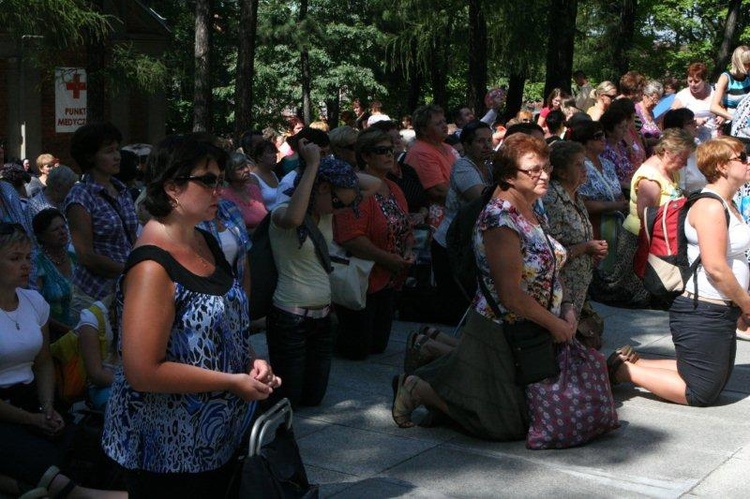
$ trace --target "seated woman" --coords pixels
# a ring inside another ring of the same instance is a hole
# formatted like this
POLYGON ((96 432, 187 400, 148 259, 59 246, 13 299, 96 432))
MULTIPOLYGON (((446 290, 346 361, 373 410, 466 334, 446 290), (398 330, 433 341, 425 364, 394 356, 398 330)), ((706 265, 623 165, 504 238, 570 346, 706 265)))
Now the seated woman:
POLYGON ((702 143, 697 150, 698 166, 709 182, 703 190, 720 196, 721 200, 707 198, 698 200, 690 209, 685 221, 685 232, 688 243, 688 259, 691 263, 700 256, 701 263, 686 285, 686 292, 676 298, 670 309, 670 324, 677 360, 657 359, 651 360, 615 353, 609 358, 610 378, 613 382, 631 382, 668 401, 691 406, 709 406, 715 402, 730 377, 734 364, 736 351, 735 328, 738 317, 750 318, 750 296, 748 292, 750 273, 744 251, 750 249, 750 230, 733 204, 732 198, 741 186, 750 179, 750 167, 742 142, 730 137, 722 137, 702 143), (694 288, 696 279, 698 295, 692 295, 694 288))
POLYGON ((359 206, 358 215, 352 210, 340 210, 334 214, 334 240, 354 256, 375 262, 369 277, 366 306, 363 310, 352 310, 340 305, 336 306, 339 325, 337 340, 337 350, 342 356, 355 360, 365 359, 369 354, 379 354, 385 352, 390 336, 395 307, 395 291, 400 287, 413 260, 411 252, 413 238, 406 200, 402 192, 395 183, 385 177, 392 170, 394 162, 394 150, 391 137, 383 131, 373 128, 369 128, 359 134, 357 141, 357 152, 365 166, 364 172, 381 180, 381 185, 374 195, 364 200, 359 206))
POLYGON ((221 189, 221 198, 232 202, 240 209, 247 231, 251 234, 268 212, 264 204, 263 196, 257 182, 251 180, 251 166, 246 156, 241 153, 235 152, 230 154, 230 159, 228 163, 226 179, 229 185, 221 189))
POLYGON ((252 150, 252 157, 255 163, 255 168, 251 173, 251 182, 255 182, 260 189, 264 205, 268 211, 275 205, 277 197, 277 191, 279 180, 274 171, 276 164, 276 159, 278 152, 276 146, 270 141, 264 140, 257 143, 252 150))
POLYGON ((74 326, 76 319, 71 313, 72 283, 72 278, 75 265, 75 254, 70 250, 68 226, 61 212, 54 208, 47 208, 38 213, 33 219, 32 224, 39 248, 35 261, 37 268, 37 286, 40 292, 50 306, 50 332, 51 342, 67 332, 74 326))
POLYGON ((616 86, 611 81, 603 81, 593 90, 591 97, 596 100, 594 104, 585 111, 593 120, 598 121, 604 113, 614 101, 618 95, 616 86))
POLYGON ((446 214, 434 235, 431 246, 432 268, 440 295, 441 320, 448 324, 456 325, 464 314, 473 296, 474 289, 464 291, 454 277, 448 257, 446 235, 451 224, 459 210, 473 200, 479 198, 490 183, 491 175, 489 161, 492 155, 491 138, 491 128, 485 123, 475 120, 464 126, 460 137, 466 152, 465 156, 457 160, 451 171, 445 209, 446 214))
POLYGON ((527 405, 523 389, 515 384, 514 358, 503 333, 503 322, 530 320, 544 327, 557 342, 567 341, 575 335, 575 319, 572 304, 563 304, 563 288, 555 270, 561 268, 565 260, 565 248, 543 232, 543 223, 534 212, 533 204, 547 192, 550 170, 548 148, 543 139, 516 133, 507 139, 504 146, 494 155, 493 176, 497 184, 492 198, 479 217, 474 234, 474 247, 480 279, 494 303, 490 303, 482 290, 477 291, 459 346, 450 353, 419 369, 411 376, 402 375, 394 379, 393 420, 402 428, 412 427, 411 412, 421 404, 444 413, 469 432, 479 437, 497 440, 525 439, 528 429, 527 405))
POLYGON ((61 472, 58 466, 64 468, 65 438, 66 427, 63 418, 54 408, 54 366, 49 350, 48 323, 49 307, 40 294, 23 288, 27 285, 30 271, 31 240, 20 225, 0 221, 0 336, 0 439, 4 448, 0 455, 0 473, 11 480, 0 480, 1 491, 18 496, 33 489, 32 497, 95 497, 87 494, 99 492, 99 497, 127 497, 125 493, 96 491, 81 488, 61 472))
POLYGON ((88 402, 94 410, 101 410, 105 408, 110 395, 110 389, 114 376, 114 372, 121 362, 117 352, 112 329, 114 309, 109 303, 97 301, 90 307, 82 311, 80 318, 75 330, 79 343, 79 350, 83 361, 86 374, 88 402))
POLYGON ((146 207, 153 217, 145 226, 129 257, 115 294, 122 365, 116 369, 106 414, 102 446, 106 454, 126 469, 126 483, 131 497, 223 497, 234 468, 236 455, 243 443, 258 400, 265 399, 281 383, 264 360, 256 357, 246 331, 249 326, 247 298, 214 238, 195 226, 214 217, 227 154, 201 135, 191 134, 165 138, 148 157, 146 207))
POLYGON ((711 98, 710 110, 716 117, 716 125, 723 126, 729 124, 733 119, 735 111, 740 103, 750 92, 750 47, 746 45, 740 45, 733 51, 730 70, 724 72, 720 75, 711 98))
POLYGON ((560 276, 566 297, 573 305, 573 309, 579 321, 578 335, 580 340, 588 346, 600 349, 603 324, 588 302, 588 288, 593 276, 595 265, 606 256, 608 248, 607 241, 594 239, 593 230, 583 200, 578 194, 578 188, 586 182, 587 175, 584 147, 577 142, 559 141, 551 145, 550 162, 553 168, 548 190, 543 199, 544 208, 549 220, 549 234, 566 247, 568 255, 566 265, 561 269, 560 276))

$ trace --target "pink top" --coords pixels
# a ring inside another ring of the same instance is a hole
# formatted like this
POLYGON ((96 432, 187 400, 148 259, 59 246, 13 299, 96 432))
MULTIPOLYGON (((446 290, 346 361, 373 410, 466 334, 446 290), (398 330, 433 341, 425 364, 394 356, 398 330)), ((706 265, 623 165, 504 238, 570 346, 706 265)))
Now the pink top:
POLYGON ((241 213, 245 224, 248 230, 253 230, 262 220, 268 212, 263 202, 262 193, 257 185, 249 183, 245 187, 248 200, 243 199, 235 190, 230 187, 222 188, 220 196, 224 199, 234 202, 237 206, 241 213))

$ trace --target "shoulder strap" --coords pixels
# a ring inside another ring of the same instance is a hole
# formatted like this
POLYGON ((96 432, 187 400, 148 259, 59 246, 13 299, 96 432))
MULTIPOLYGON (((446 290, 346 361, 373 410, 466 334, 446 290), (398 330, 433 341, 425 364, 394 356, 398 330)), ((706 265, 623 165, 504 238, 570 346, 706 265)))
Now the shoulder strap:
MULTIPOLYGON (((727 227, 728 228, 730 224, 730 214, 723 198, 716 194, 710 191, 700 191, 692 194, 688 197, 686 214, 695 202, 704 198, 712 198, 720 202, 724 208, 727 227)), ((698 296, 697 275, 697 270, 701 261, 700 252, 695 261, 690 265, 689 272, 693 279, 694 285, 694 291, 693 296, 694 304, 694 308, 697 307, 698 296)))
POLYGON ((308 232, 308 234, 314 246, 316 254, 321 265, 326 273, 329 274, 333 271, 331 260, 327 244, 323 235, 317 225, 307 213, 303 222, 308 232))

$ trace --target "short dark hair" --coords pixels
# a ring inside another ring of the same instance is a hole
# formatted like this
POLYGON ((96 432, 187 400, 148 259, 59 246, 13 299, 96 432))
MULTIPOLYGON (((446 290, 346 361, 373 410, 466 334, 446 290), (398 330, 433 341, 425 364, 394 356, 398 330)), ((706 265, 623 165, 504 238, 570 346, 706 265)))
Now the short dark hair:
POLYGON ((518 133, 522 133, 530 136, 534 132, 538 132, 544 135, 544 131, 541 126, 535 123, 522 122, 520 123, 516 123, 508 127, 506 131, 505 137, 506 139, 511 136, 518 133))
POLYGON ((551 180, 560 180, 560 174, 567 171, 571 167, 571 163, 575 155, 585 153, 584 146, 577 142, 560 140, 550 145, 550 162, 552 167, 551 180))
POLYGON ((60 210, 53 207, 49 207, 42 210, 33 217, 32 224, 32 228, 34 233, 37 237, 47 229, 51 224, 53 220, 59 217, 65 220, 65 218, 60 210))
POLYGON ((611 105, 602 115, 599 121, 601 124, 605 134, 610 134, 614 129, 617 125, 628 119, 628 115, 620 109, 613 109, 611 105))
POLYGON ((625 114, 626 119, 632 118, 635 114, 636 110, 635 103, 632 99, 628 98, 620 98, 613 101, 608 109, 608 110, 616 111, 614 110, 620 111, 625 114))
POLYGON ((559 110, 554 110, 549 112, 546 119, 546 123, 550 132, 553 133, 559 131, 564 125, 565 120, 565 116, 563 112, 559 110))
POLYGON ((420 138, 424 135, 424 132, 433 116, 439 114, 444 114, 444 110, 440 107, 434 104, 430 104, 419 107, 415 110, 412 116, 413 126, 417 137, 420 138))
POLYGON ((478 130, 482 129, 486 129, 491 131, 491 127, 486 123, 479 120, 473 120, 465 125, 461 131, 460 140, 462 144, 469 144, 473 142, 475 137, 478 130))
POLYGON ((269 150, 272 150, 275 154, 278 150, 274 143, 268 140, 263 140, 255 145, 250 156, 257 163, 259 158, 269 150))
POLYGON ((666 112, 663 119, 663 126, 664 130, 671 128, 682 128, 693 120, 695 115, 694 112, 687 108, 681 108, 677 109, 672 109, 666 112))
POLYGON ((381 130, 385 132, 388 132, 392 130, 398 130, 399 128, 398 123, 392 120, 383 120, 374 123, 368 127, 368 129, 372 128, 381 130))
POLYGON ((90 171, 94 166, 93 158, 97 151, 104 145, 114 142, 118 143, 122 142, 122 134, 114 125, 108 122, 99 122, 84 125, 77 129, 72 136, 70 144, 70 154, 76 162, 83 173, 90 171))
POLYGON ((146 175, 147 185, 144 206, 153 217, 163 217, 171 213, 173 208, 164 189, 165 184, 170 181, 174 182, 177 177, 189 175, 203 161, 216 161, 221 171, 225 170, 228 157, 227 153, 212 141, 207 139, 207 133, 172 135, 162 140, 154 149, 150 155, 146 167, 146 175))
POLYGON ((240 139, 240 146, 245 153, 249 155, 251 153, 253 146, 253 140, 255 136, 263 137, 263 132, 258 130, 251 130, 243 133, 240 139))
POLYGON ((376 147, 379 142, 392 142, 391 136, 387 132, 372 126, 358 134, 355 147, 357 162, 362 168, 366 165, 362 156, 363 153, 368 153, 371 148, 376 147))
POLYGON ((603 132, 602 123, 589 120, 590 121, 582 121, 578 123, 572 128, 569 131, 568 137, 570 141, 573 141, 584 145, 589 141, 594 139, 594 135, 598 132, 603 132))
POLYGON ((139 160, 138 155, 134 152, 123 149, 122 148, 120 151, 121 158, 120 163, 120 169, 118 173, 113 176, 125 184, 133 180, 139 179, 142 175, 139 169, 138 170, 139 160))

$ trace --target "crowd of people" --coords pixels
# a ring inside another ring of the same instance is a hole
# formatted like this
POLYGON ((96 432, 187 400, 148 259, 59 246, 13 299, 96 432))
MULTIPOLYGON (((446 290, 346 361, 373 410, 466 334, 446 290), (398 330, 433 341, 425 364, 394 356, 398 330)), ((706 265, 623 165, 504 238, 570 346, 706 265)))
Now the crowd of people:
POLYGON ((407 312, 405 296, 423 287, 434 289, 425 320, 459 327, 460 339, 426 326, 408 339, 404 373, 393 380, 393 418, 398 427, 413 427, 412 412, 421 404, 477 437, 499 440, 523 439, 529 427, 528 403, 504 329, 524 321, 541 326, 558 345, 576 339, 589 348, 601 349, 604 325, 589 301, 644 308, 668 308, 677 360, 646 359, 625 345, 606 359, 611 384, 629 382, 671 402, 697 406, 713 405, 731 374, 738 339, 749 339, 750 167, 747 142, 729 135, 735 110, 750 91, 750 48, 743 46, 734 51, 731 68, 712 86, 705 63, 689 64, 684 91, 674 79, 661 83, 634 72, 593 86, 581 71, 574 73, 574 96, 555 88, 538 114, 527 110, 502 123, 504 91, 495 88, 486 99, 488 110, 479 120, 468 106, 448 115, 436 104, 423 105, 397 123, 386 114, 381 103, 357 101, 341 115, 342 127, 293 120, 287 137, 253 130, 243 134, 236 149, 203 132, 173 135, 150 147, 146 162, 122 145, 122 133, 110 123, 87 123, 72 135, 69 147, 75 170, 46 152, 33 162, 5 163, 0 174, 0 432, 6 451, 0 455, 0 491, 24 497, 125 497, 125 492, 92 490, 79 486, 66 469, 65 453, 73 426, 66 411, 75 400, 64 373, 63 343, 74 339, 85 387, 76 397, 104 415, 102 443, 105 454, 125 472, 124 485, 131 497, 209 497, 226 487, 246 432, 261 402, 289 398, 293 407, 318 406, 325 398, 334 354, 356 361, 387 350, 393 321, 407 312), (689 261, 702 261, 682 296, 667 304, 650 294, 632 269, 643 212, 699 190, 713 194, 694 203, 685 220, 689 261), (331 281, 333 243, 351 257, 373 262, 362 309, 335 303, 331 281), (260 237, 267 237, 278 276, 266 313, 251 318, 249 302, 255 300, 249 251, 260 237), (468 247, 476 275, 457 275, 452 232, 472 212, 468 247), (250 334, 265 330, 269 360, 258 358, 250 344, 250 334))

